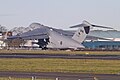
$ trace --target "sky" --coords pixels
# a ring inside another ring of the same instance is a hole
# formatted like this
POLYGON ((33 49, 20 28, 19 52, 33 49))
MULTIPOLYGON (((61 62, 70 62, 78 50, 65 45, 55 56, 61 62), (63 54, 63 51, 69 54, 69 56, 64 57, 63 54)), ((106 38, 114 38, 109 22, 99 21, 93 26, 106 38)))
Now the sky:
POLYGON ((91 23, 101 25, 113 27, 115 29, 120 30, 120 0, 0 0, 0 25, 5 26, 8 28, 6 29, 11 29, 15 27, 28 27, 31 23, 36 22, 40 23, 44 25, 49 26, 56 28, 69 29, 69 25, 70 26, 82 23, 83 20, 86 20, 91 23))

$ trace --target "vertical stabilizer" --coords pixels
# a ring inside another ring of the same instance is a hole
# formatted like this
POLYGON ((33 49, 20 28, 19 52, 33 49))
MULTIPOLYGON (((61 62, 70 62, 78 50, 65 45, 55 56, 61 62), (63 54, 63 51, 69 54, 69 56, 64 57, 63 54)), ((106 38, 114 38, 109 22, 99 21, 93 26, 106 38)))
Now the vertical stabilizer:
POLYGON ((73 26, 69 27, 71 28, 75 28, 79 27, 79 28, 75 33, 72 38, 76 41, 80 43, 82 43, 86 37, 88 33, 89 34, 91 28, 95 27, 100 28, 112 29, 114 29, 110 27, 100 26, 91 24, 88 22, 87 21, 83 21, 83 22, 84 23, 73 26))
POLYGON ((75 33, 72 38, 73 39, 78 42, 81 43, 83 42, 87 35, 90 31, 90 26, 86 26, 84 27, 80 27, 75 33))

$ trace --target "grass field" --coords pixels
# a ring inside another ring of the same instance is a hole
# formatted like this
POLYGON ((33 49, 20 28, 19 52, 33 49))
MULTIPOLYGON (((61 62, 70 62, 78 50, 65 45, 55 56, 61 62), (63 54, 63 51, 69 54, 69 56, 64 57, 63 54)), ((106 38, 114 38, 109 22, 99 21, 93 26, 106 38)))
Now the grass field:
POLYGON ((120 61, 118 60, 98 60, 82 59, 84 60, 76 59, 0 59, 0 71, 18 71, 33 72, 63 72, 78 73, 98 73, 107 74, 105 73, 112 74, 116 74, 120 73, 120 61))
POLYGON ((58 51, 48 50, 0 50, 0 54, 3 53, 9 53, 14 54, 15 53, 28 54, 28 53, 35 54, 84 54, 88 53, 90 55, 120 55, 120 51, 62 51, 56 50, 58 51))
MULTIPOLYGON (((13 59, 15 58, 11 59, 5 58, 2 59, 1 57, 0 62, 0 71, 14 71, 37 72, 62 72, 79 73, 96 73, 101 74, 99 73, 104 74, 116 74, 120 73, 120 60, 101 60, 93 59, 95 60, 87 59, 46 59, 48 58, 40 59, 21 59, 23 58, 19 59, 13 59)), ((45 50, 47 51, 39 50, 0 50, 0 53, 8 53, 12 54, 16 53, 27 54, 29 53, 34 54, 81 54, 98 55, 120 55, 120 52, 118 51, 59 51, 45 50)))

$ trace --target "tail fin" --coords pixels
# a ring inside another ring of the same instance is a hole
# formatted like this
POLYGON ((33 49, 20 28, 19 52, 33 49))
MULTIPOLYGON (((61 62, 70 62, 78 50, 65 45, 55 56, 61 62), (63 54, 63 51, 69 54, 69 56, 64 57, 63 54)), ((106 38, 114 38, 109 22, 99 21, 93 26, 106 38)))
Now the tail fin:
POLYGON ((85 26, 87 27, 80 27, 75 33, 72 38, 73 39, 78 42, 81 43, 83 42, 87 35, 90 31, 90 26, 85 26))
POLYGON ((112 29, 114 28, 101 26, 90 24, 89 22, 85 21, 84 20, 82 24, 80 24, 73 26, 69 27, 71 28, 75 28, 79 27, 79 28, 75 33, 72 38, 73 39, 78 42, 81 43, 83 42, 87 35, 88 34, 89 34, 91 28, 96 27, 103 28, 112 29))

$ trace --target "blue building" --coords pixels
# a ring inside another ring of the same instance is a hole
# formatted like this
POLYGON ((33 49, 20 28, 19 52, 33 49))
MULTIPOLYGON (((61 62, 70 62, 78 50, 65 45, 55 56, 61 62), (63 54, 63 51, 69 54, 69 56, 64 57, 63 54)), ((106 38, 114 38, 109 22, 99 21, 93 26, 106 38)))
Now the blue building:
POLYGON ((91 31, 89 35, 90 36, 95 36, 96 38, 91 37, 90 39, 89 37, 87 38, 86 39, 83 43, 83 46, 84 44, 85 48, 90 49, 103 49, 116 50, 120 50, 120 31, 112 30, 105 31, 99 30, 93 30, 95 31, 91 31), (112 39, 110 40, 103 40, 98 38, 112 39))
POLYGON ((120 41, 91 41, 89 42, 83 42, 83 44, 86 48, 91 49, 107 49, 112 50, 112 49, 116 50, 120 50, 120 41))

